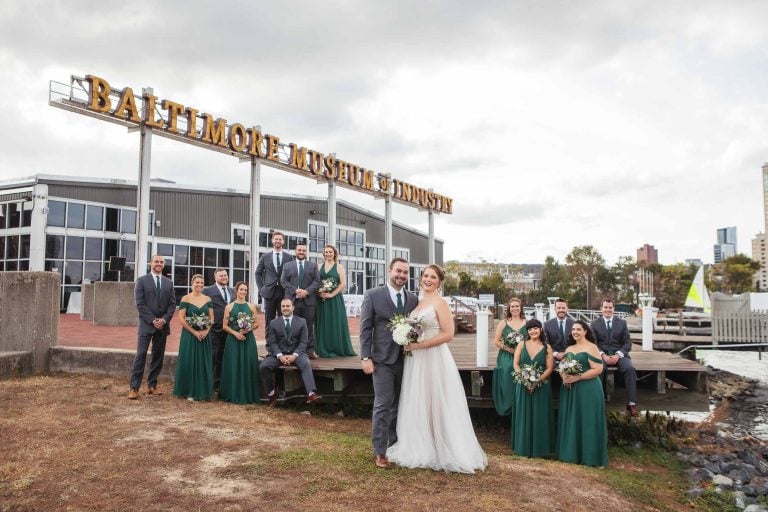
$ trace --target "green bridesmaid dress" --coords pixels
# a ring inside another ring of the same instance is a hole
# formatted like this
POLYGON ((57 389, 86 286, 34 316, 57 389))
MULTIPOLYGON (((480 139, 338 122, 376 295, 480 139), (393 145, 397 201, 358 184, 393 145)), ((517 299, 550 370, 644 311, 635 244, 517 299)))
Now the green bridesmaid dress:
MULTIPOLYGON (((551 383, 549 379, 537 387, 533 392, 529 393, 525 386, 518 384, 516 388, 512 421, 512 446, 515 454, 528 457, 546 457, 554 454, 554 423, 552 401, 551 383)), ((523 344, 520 359, 520 366, 536 364, 542 373, 546 368, 546 343, 532 359, 523 344)))
MULTIPOLYGON (((258 353, 254 334, 251 330, 245 336, 245 341, 240 341, 231 334, 227 336, 223 358, 221 378, 218 399, 240 404, 258 403, 260 398, 260 387, 258 353)), ((228 327, 233 330, 238 331, 237 318, 239 312, 249 316, 254 315, 247 303, 233 303, 229 318, 224 320, 229 322, 228 327)))
MULTIPOLYGON (((195 400, 207 400, 213 397, 213 377, 211 347, 210 339, 207 335, 204 340, 200 341, 196 338, 186 329, 182 329, 178 354, 173 392, 174 396, 191 398, 195 400)), ((201 314, 208 315, 209 308, 212 307, 210 301, 199 308, 193 304, 182 301, 179 305, 179 310, 186 310, 185 316, 189 316, 201 314)))
MULTIPOLYGON (((315 352, 320 357, 328 358, 352 356, 356 355, 352 346, 344 301, 341 292, 327 300, 320 299, 317 301, 315 321, 315 352)), ((340 281, 336 262, 326 274, 324 264, 320 264, 320 281, 331 278, 336 280, 336 284, 340 281)))
MULTIPOLYGON (((513 376, 514 370, 514 357, 513 353, 499 349, 496 362, 496 366, 493 372, 492 383, 492 397, 496 411, 499 415, 506 416, 512 414, 515 395, 515 390, 517 386, 513 376)), ((515 330, 505 323, 502 333, 502 338, 506 337, 515 330)), ((527 331, 523 325, 518 331, 525 337, 527 337, 527 331)))

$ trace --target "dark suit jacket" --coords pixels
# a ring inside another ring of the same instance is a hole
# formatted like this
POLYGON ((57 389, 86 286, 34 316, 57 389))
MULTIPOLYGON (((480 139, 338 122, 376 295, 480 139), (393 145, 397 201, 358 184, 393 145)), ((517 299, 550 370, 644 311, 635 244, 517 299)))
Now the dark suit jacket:
MULTIPOLYGON (((257 265, 255 272, 255 276, 259 294, 263 299, 271 299, 284 298, 274 296, 276 289, 280 283, 280 276, 278 273, 273 261, 273 250, 262 255, 257 265)), ((281 253, 281 266, 284 271, 286 263, 293 261, 293 256, 286 251, 284 249, 281 253)))
POLYGON ((308 295, 304 300, 304 304, 311 306, 316 304, 317 298, 317 292, 320 286, 320 281, 318 268, 317 264, 311 261, 304 260, 304 272, 302 278, 302 282, 298 284, 298 260, 295 259, 283 265, 283 270, 281 278, 281 284, 285 292, 284 298, 289 298, 295 302, 296 298, 296 288, 307 290, 308 295))
POLYGON ((266 345, 269 355, 276 356, 281 353, 286 356, 295 353, 300 355, 305 354, 308 341, 308 328, 305 320, 295 315, 291 318, 291 327, 290 338, 286 338, 284 317, 282 315, 270 321, 266 334, 266 345))
POLYGON ((632 345, 626 321, 615 316, 612 317, 611 324, 611 336, 609 340, 604 318, 601 316, 590 324, 596 339, 599 350, 609 355, 614 355, 617 351, 621 351, 625 356, 629 356, 629 352, 631 351, 632 345))
MULTIPOLYGON (((361 358, 369 357, 376 363, 395 364, 402 355, 402 348, 394 342, 391 331, 388 326, 390 320, 396 313, 396 307, 392 300, 387 285, 368 290, 365 294, 361 308, 360 331, 361 358)), ((417 296, 405 290, 404 313, 406 316, 417 307, 418 301, 417 296)))
POLYGON ((234 300, 235 290, 227 285, 227 291, 229 299, 229 303, 225 303, 224 299, 221 293, 221 289, 217 284, 203 288, 202 293, 207 296, 211 297, 214 313, 214 321, 213 328, 216 330, 221 330, 223 322, 223 316, 226 305, 234 300))
POLYGON ((161 291, 159 297, 156 292, 156 284, 151 272, 137 279, 135 285, 135 300, 139 318, 139 334, 154 334, 156 330, 152 323, 155 318, 162 318, 166 321, 162 331, 165 335, 170 334, 169 324, 176 309, 176 302, 172 281, 165 277, 161 277, 161 291))
POLYGON ((559 318, 555 317, 544 323, 544 333, 546 341, 552 346, 554 352, 565 352, 567 345, 567 341, 574 323, 573 319, 566 317, 565 322, 565 329, 564 336, 561 335, 559 327, 559 318))

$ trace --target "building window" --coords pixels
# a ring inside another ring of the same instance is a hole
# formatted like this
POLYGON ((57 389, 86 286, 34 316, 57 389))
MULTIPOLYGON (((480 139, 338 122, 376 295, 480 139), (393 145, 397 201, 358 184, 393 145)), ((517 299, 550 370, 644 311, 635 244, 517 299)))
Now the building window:
POLYGON ((105 231, 110 232, 119 232, 120 216, 120 209, 107 207, 105 210, 105 231))
POLYGON ((309 244, 308 251, 314 253, 322 253, 324 247, 327 243, 327 227, 323 225, 309 223, 309 244))
POLYGON ((137 212, 133 210, 121 209, 121 216, 122 220, 121 225, 120 232, 127 233, 136 234, 137 217, 137 212))
POLYGON ((81 229, 85 227, 85 204, 73 203, 69 202, 67 206, 67 228, 76 228, 81 229))
POLYGON ((345 256, 364 257, 364 233, 347 229, 338 228, 337 231, 337 245, 340 255, 345 256))
POLYGON ((55 227, 65 227, 66 223, 66 203, 61 201, 57 201, 49 200, 48 204, 47 225, 55 227))
POLYGON ((104 218, 104 208, 100 206, 87 205, 87 209, 86 224, 86 229, 91 230, 103 231, 104 229, 103 216, 104 218))

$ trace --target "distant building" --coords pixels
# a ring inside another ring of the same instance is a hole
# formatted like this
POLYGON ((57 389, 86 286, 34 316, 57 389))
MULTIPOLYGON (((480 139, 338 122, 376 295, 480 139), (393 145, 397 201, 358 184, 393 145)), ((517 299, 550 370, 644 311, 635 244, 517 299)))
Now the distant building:
POLYGON ((685 265, 693 265, 697 267, 699 267, 703 266, 703 262, 702 260, 698 258, 693 258, 695 259, 686 259, 685 261, 685 265))
POLYGON ((752 259, 760 263, 761 267, 755 274, 754 281, 757 285, 757 291, 764 291, 768 290, 768 272, 765 270, 768 269, 768 257, 766 253, 766 238, 764 233, 758 233, 752 241, 752 259))
POLYGON ((733 227, 728 227, 717 229, 717 242, 714 246, 714 263, 718 263, 737 254, 737 229, 734 225, 733 227))
POLYGON ((637 261, 638 265, 642 263, 649 265, 658 264, 658 252, 656 248, 652 245, 646 243, 641 247, 637 250, 637 261))

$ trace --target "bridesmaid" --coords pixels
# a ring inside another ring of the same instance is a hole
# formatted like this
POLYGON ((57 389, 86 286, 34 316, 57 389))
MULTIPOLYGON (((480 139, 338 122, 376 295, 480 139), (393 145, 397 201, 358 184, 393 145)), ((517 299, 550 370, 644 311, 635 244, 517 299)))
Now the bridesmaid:
POLYGON ((541 321, 532 318, 525 325, 529 338, 517 346, 514 355, 514 368, 517 373, 524 365, 536 365, 541 372, 540 384, 531 391, 521 384, 516 385, 515 405, 512 422, 512 447, 515 454, 528 457, 546 457, 554 454, 554 449, 552 396, 550 378, 554 370, 554 359, 551 346, 542 341, 541 336, 543 331, 541 321))
POLYGON ((603 390, 600 377, 604 368, 589 325, 580 319, 573 324, 564 359, 573 358, 581 364, 581 373, 573 375, 560 372, 563 383, 560 393, 557 444, 558 460, 590 466, 604 467, 608 465, 607 450, 607 428, 603 390))
POLYGON ((183 297, 179 305, 178 317, 183 329, 180 338, 180 343, 173 392, 174 396, 181 397, 186 397, 191 400, 209 400, 213 394, 213 379, 211 345, 208 334, 214 319, 214 315, 211 298, 203 294, 204 280, 202 275, 197 274, 192 277, 192 292, 183 297), (209 318, 207 325, 192 325, 188 322, 187 317, 209 318))
POLYGON ((498 415, 506 416, 512 414, 516 384, 513 377, 514 367, 514 351, 517 344, 512 345, 509 340, 513 337, 522 340, 527 334, 525 328, 525 320, 521 300, 517 298, 511 298, 508 303, 506 318, 496 328, 494 342, 499 351, 496 362, 496 367, 493 372, 492 389, 492 397, 498 415))
POLYGON ((338 250, 332 245, 325 245, 323 253, 324 261, 320 268, 320 275, 321 285, 319 293, 322 300, 317 304, 315 327, 315 351, 319 357, 343 357, 356 355, 352 347, 345 306, 342 293, 346 286, 346 275, 344 267, 337 263, 338 257, 338 250), (332 281, 337 286, 330 290, 324 290, 324 283, 332 281))
POLYGON ((258 354, 254 330, 257 326, 257 314, 255 305, 247 302, 248 286, 243 282, 238 282, 235 286, 235 301, 226 306, 223 317, 223 330, 228 334, 225 345, 218 399, 240 404, 258 403, 260 388, 258 354), (237 324, 240 316, 242 324, 237 324))

